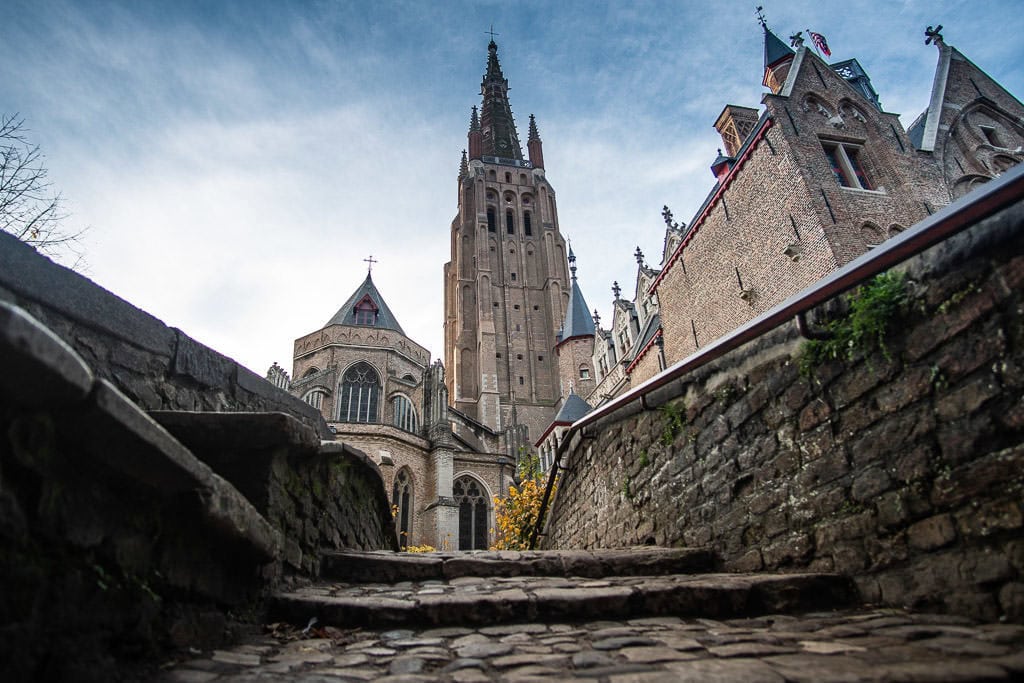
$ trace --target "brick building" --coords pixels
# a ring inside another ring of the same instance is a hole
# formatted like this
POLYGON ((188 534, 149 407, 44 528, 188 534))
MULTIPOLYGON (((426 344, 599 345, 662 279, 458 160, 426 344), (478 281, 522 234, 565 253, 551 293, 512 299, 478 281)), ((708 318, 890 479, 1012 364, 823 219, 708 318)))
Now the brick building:
POLYGON ((529 157, 524 158, 508 97, 508 83, 502 73, 493 39, 488 46, 487 68, 481 84, 482 106, 472 108, 468 137, 468 154, 464 151, 458 179, 458 212, 451 224, 451 260, 444 266, 445 360, 451 404, 455 409, 499 435, 504 452, 514 456, 542 433, 558 410, 565 388, 555 348, 558 333, 570 304, 572 284, 569 278, 566 244, 559 227, 555 192, 545 174, 542 144, 533 115, 530 119, 527 145, 529 157))
POLYGON ((665 248, 658 268, 645 265, 638 247, 637 286, 632 300, 623 300, 616 283, 611 329, 597 328, 594 356, 598 387, 586 398, 594 406, 635 386, 778 303, 900 231, 1021 161, 1024 142, 1024 105, 933 31, 927 32, 928 43, 938 47, 939 58, 928 109, 905 131, 896 114, 885 112, 866 72, 855 58, 830 64, 803 45, 800 33, 788 47, 764 23, 764 61, 762 109, 727 104, 714 124, 724 145, 710 167, 716 182, 688 224, 676 224, 666 206, 665 248))

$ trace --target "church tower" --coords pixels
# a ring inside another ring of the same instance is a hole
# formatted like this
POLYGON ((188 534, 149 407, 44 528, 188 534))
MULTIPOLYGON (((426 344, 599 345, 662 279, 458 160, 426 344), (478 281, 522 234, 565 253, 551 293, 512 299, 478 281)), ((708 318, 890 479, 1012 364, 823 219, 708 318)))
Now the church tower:
POLYGON ((527 145, 529 158, 525 160, 508 98, 509 87, 499 64, 496 42, 489 42, 487 68, 481 84, 482 105, 472 108, 468 137, 468 156, 464 151, 459 173, 458 213, 451 225, 451 259, 445 266, 445 360, 451 405, 458 411, 498 433, 519 435, 505 440, 506 448, 523 441, 521 431, 525 426, 535 439, 553 418, 560 398, 559 368, 554 349, 569 300, 569 280, 565 242, 559 230, 554 191, 545 176, 542 145, 534 117, 530 116, 527 145))

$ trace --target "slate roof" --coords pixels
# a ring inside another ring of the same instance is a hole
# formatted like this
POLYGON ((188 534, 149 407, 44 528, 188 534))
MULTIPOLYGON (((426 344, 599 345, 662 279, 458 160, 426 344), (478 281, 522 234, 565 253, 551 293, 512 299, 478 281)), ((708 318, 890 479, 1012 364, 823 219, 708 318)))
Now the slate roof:
POLYGON ((575 337, 584 336, 592 336, 596 333, 592 315, 575 278, 573 276, 569 302, 567 308, 566 317, 558 337, 559 342, 575 337))
POLYGON ((366 279, 324 326, 337 325, 356 325, 355 318, 355 306, 367 296, 378 309, 376 319, 372 327, 394 330, 406 337, 405 332, 401 327, 374 284, 371 275, 367 274, 366 279))
POLYGON ((764 29, 764 67, 767 68, 785 57, 795 55, 795 52, 766 27, 764 29))
POLYGON ((573 391, 570 392, 558 413, 553 420, 553 424, 572 424, 587 414, 592 410, 591 406, 573 391))

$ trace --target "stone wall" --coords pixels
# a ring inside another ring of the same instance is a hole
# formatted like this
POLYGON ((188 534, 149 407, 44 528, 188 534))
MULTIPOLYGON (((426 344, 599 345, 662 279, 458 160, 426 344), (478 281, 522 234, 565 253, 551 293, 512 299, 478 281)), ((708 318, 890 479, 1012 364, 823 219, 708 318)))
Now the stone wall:
MULTIPOLYGON (((1024 205, 1019 203, 904 264, 911 301, 893 322, 885 342, 889 351, 816 364, 805 377, 797 360, 804 342, 792 325, 778 329, 648 396, 647 412, 611 414, 575 436, 547 528, 546 547, 628 546, 640 543, 712 547, 727 569, 742 571, 812 568, 853 575, 866 601, 947 610, 978 617, 1024 620, 1024 395, 1024 205)), ((841 317, 842 301, 822 307, 841 317)))
POLYGON ((144 410, 239 411, 284 411, 316 429, 321 438, 332 438, 318 411, 247 369, 129 303, 77 273, 56 264, 6 233, 0 233, 0 300, 11 302, 26 310, 71 346, 97 374, 109 381, 144 410))

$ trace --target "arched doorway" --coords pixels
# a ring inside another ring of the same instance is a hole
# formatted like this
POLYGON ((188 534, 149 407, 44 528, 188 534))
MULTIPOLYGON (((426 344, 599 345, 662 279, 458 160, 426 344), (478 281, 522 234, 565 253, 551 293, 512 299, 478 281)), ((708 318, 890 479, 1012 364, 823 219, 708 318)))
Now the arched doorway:
POLYGON ((459 507, 459 550, 475 550, 488 549, 488 526, 489 510, 488 499, 486 491, 480 482, 470 475, 464 475, 457 478, 453 484, 453 496, 459 507))

